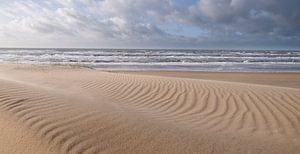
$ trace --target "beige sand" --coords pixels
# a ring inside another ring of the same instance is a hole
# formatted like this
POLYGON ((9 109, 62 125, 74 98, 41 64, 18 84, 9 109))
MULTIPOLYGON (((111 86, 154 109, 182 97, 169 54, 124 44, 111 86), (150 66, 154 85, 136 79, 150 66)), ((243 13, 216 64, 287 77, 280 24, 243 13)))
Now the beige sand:
POLYGON ((195 79, 113 73, 102 72, 84 68, 61 66, 0 65, 0 153, 299 153, 300 149, 300 89, 242 83, 195 79))
POLYGON ((263 72, 259 73, 251 72, 242 72, 244 73, 238 72, 210 72, 188 71, 179 71, 181 72, 175 71, 115 71, 113 72, 129 74, 144 75, 158 76, 173 77, 185 78, 200 79, 211 80, 226 81, 235 82, 250 83, 254 84, 271 85, 285 87, 300 88, 300 73, 293 72, 281 73, 277 73, 263 72))

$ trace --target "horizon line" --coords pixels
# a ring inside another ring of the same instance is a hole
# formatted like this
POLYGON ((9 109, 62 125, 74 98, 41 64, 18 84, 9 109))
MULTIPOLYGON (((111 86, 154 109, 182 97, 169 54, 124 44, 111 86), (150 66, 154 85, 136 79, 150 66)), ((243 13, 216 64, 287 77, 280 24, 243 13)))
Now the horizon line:
POLYGON ((97 50, 101 49, 108 50, 124 50, 128 49, 133 50, 244 50, 248 51, 255 50, 261 51, 259 50, 265 50, 269 51, 274 50, 283 50, 288 51, 293 50, 300 51, 300 49, 295 49, 297 48, 291 49, 285 49, 277 48, 279 49, 263 48, 252 49, 238 48, 147 48, 149 47, 143 48, 133 48, 127 47, 129 48, 121 47, 114 48, 106 47, 69 47, 0 47, 0 49, 76 49, 97 50))

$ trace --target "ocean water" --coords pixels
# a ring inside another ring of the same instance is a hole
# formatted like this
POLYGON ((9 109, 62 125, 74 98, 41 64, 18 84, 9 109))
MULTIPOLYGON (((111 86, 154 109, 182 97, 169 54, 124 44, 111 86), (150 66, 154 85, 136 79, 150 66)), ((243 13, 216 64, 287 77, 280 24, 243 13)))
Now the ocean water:
POLYGON ((186 50, 144 49, 0 49, 0 63, 15 63, 38 64, 75 64, 84 65, 98 69, 111 70, 180 70, 203 71, 244 71, 267 72, 300 72, 300 51, 263 50, 186 50))

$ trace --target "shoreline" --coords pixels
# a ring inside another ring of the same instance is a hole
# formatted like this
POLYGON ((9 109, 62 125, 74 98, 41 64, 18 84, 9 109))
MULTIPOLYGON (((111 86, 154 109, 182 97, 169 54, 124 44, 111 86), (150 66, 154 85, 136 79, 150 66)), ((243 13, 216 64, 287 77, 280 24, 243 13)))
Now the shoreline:
POLYGON ((118 73, 125 74, 139 75, 168 77, 179 78, 185 78, 207 80, 212 80, 230 82, 246 83, 251 84, 266 85, 295 88, 300 88, 300 72, 251 72, 243 71, 245 72, 237 71, 202 71, 180 70, 135 70, 113 69, 99 69, 89 66, 85 65, 73 64, 21 64, 10 63, 6 64, 0 64, 0 68, 5 66, 12 67, 37 68, 51 68, 55 69, 55 68, 82 69, 87 69, 100 72, 118 73))
MULTIPOLYGON (((129 71, 142 71, 140 72, 149 71, 155 71, 160 72, 158 71, 170 72, 174 71, 181 72, 212 72, 233 73, 300 73, 299 67, 298 69, 293 69, 287 68, 286 70, 281 68, 280 69, 278 68, 273 70, 269 69, 250 69, 245 67, 242 71, 242 69, 230 69, 229 70, 230 66, 226 66, 226 68, 212 68, 210 69, 203 67, 200 65, 196 67, 193 65, 186 65, 188 66, 182 65, 165 65, 153 65, 149 64, 145 65, 129 65, 123 64, 125 65, 117 64, 119 65, 109 64, 98 65, 79 63, 28 63, 0 62, 0 65, 21 65, 52 66, 65 66, 84 67, 101 71, 112 71, 116 72, 125 71, 131 72, 129 71)), ((203 65, 213 65, 208 63, 203 65)), ((256 65, 254 64, 246 64, 249 65, 256 65)))
POLYGON ((242 83, 262 85, 266 85, 283 87, 296 88, 300 88, 300 72, 251 72, 229 71, 202 71, 180 70, 131 70, 117 69, 119 70, 113 69, 99 69, 89 66, 85 65, 73 64, 23 64, 7 63, 5 64, 0 64, 0 68, 7 67, 35 68, 47 69, 51 68, 52 69, 56 69, 56 68, 60 69, 64 68, 71 69, 86 69, 101 72, 115 73, 126 74, 138 75, 155 76, 178 78, 209 80, 223 81, 227 82, 242 83))
POLYGON ((273 74, 282 73, 289 73, 300 74, 300 70, 293 71, 287 70, 289 71, 274 71, 246 70, 216 70, 196 69, 190 69, 186 68, 180 69, 171 69, 163 68, 159 69, 153 68, 130 68, 130 66, 127 67, 129 68, 122 68, 121 65, 119 66, 108 68, 99 67, 87 64, 75 64, 69 63, 71 64, 51 63, 39 63, 41 64, 33 63, 20 63, 4 62, 0 62, 0 65, 13 65, 42 66, 56 66, 79 67, 91 69, 99 71, 112 72, 192 72, 211 73, 275 73, 273 74))

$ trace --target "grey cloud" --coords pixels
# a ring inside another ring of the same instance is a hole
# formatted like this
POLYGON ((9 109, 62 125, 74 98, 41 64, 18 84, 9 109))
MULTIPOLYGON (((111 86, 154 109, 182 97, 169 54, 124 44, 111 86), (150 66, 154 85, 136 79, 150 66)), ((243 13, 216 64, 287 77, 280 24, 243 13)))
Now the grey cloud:
POLYGON ((250 0, 199 0, 196 6, 191 6, 189 14, 194 16, 191 17, 189 22, 196 24, 199 26, 206 26, 217 25, 219 29, 230 31, 238 31, 247 34, 260 34, 274 36, 284 36, 299 35, 300 31, 300 9, 297 8, 300 6, 300 1, 296 0, 250 0))
POLYGON ((23 35, 26 37, 29 33, 32 37, 49 36, 54 42, 56 37, 72 39, 77 39, 77 43, 86 40, 95 43, 108 41, 115 42, 115 44, 124 42, 129 45, 143 44, 144 45, 161 45, 165 44, 171 46, 179 45, 186 46, 198 46, 218 44, 224 45, 227 44, 238 45, 267 43, 265 44, 281 44, 286 45, 299 43, 300 37, 300 4, 300 0, 198 0, 196 4, 187 8, 181 7, 179 8, 174 5, 175 1, 169 0, 68 0, 61 1, 57 0, 40 2, 40 1, 27 0, 13 3, 2 11, 13 20, 0 28, 1 31, 10 35, 23 35), (201 30, 205 33, 196 37, 186 36, 183 34, 169 33, 160 26, 166 24, 177 24, 193 26, 201 30))

